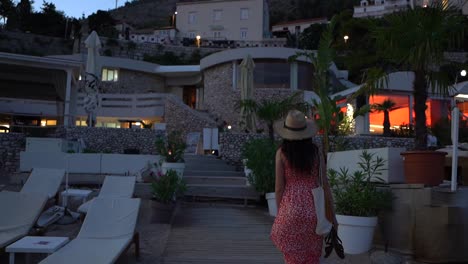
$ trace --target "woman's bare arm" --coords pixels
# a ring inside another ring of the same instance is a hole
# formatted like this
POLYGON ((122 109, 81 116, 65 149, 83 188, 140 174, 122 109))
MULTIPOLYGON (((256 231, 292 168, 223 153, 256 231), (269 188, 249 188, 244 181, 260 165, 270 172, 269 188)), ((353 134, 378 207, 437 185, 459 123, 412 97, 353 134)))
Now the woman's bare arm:
POLYGON ((279 210, 283 194, 285 185, 284 172, 284 166, 283 161, 281 157, 281 149, 278 149, 276 153, 275 164, 275 195, 277 207, 279 210))

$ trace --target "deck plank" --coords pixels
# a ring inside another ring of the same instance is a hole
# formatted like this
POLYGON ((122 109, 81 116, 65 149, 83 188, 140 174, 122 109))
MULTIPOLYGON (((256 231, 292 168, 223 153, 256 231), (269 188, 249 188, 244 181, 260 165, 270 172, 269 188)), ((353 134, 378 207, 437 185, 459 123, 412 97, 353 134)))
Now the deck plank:
POLYGON ((273 220, 266 211, 256 209, 215 205, 194 205, 187 204, 182 207, 173 223, 172 230, 163 255, 162 263, 167 264, 209 264, 213 263, 226 264, 240 263, 244 264, 263 263, 280 264, 284 263, 282 255, 270 241, 269 236, 273 220))

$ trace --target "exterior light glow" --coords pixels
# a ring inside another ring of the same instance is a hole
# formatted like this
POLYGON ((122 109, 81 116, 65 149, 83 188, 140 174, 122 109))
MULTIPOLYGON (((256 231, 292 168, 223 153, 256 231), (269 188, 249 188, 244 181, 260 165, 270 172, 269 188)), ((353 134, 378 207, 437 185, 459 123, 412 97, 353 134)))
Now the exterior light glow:
POLYGON ((233 128, 231 127, 233 126, 229 125, 226 127, 230 130, 233 128))
POLYGON ((349 37, 350 36, 346 35, 343 37, 345 42, 346 44, 349 39, 349 37))
POLYGON ((460 73, 461 76, 464 77, 467 75, 467 71, 466 70, 462 70, 460 73))

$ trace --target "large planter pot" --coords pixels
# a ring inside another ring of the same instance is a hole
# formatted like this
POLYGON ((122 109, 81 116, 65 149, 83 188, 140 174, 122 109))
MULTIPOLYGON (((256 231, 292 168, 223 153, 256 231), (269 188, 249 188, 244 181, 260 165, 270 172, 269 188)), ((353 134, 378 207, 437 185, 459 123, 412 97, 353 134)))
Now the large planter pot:
POLYGON ((344 252, 348 254, 360 254, 364 253, 368 251, 372 248, 372 244, 374 233, 375 228, 377 224, 377 217, 361 217, 341 215, 336 215, 337 220, 339 224, 338 231, 338 235, 343 242, 344 252))
POLYGON ((152 199, 151 201, 150 199, 152 212, 151 217, 151 223, 161 223, 170 224, 174 216, 174 211, 176 207, 176 203, 175 202, 167 203, 162 203, 158 201, 152 199))
POLYGON ((446 152, 432 151, 409 151, 401 153, 404 166, 405 182, 409 184, 424 184, 430 186, 437 186, 443 182, 444 174, 444 168, 446 152))
POLYGON ((177 163, 163 162, 161 166, 162 173, 164 174, 169 170, 171 169, 177 172, 178 176, 182 179, 185 167, 185 163, 177 163))
POLYGON ((265 197, 268 203, 269 213, 272 216, 276 217, 277 213, 277 207, 276 203, 275 192, 270 192, 272 193, 267 193, 266 192, 265 197))

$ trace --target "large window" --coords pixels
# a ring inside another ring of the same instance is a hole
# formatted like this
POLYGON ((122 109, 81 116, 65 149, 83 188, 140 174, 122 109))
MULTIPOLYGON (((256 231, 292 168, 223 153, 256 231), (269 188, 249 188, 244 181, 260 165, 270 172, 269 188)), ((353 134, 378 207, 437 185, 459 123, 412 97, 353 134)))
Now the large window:
POLYGON ((241 8, 240 11, 240 18, 241 20, 245 20, 249 19, 249 9, 247 8, 241 8))
POLYGON ((290 65, 287 61, 267 60, 261 60, 259 61, 255 61, 254 76, 254 88, 290 88, 290 65))
POLYGON ((188 23, 191 24, 195 24, 196 22, 196 12, 189 12, 188 23))
POLYGON ((102 81, 106 81, 111 82, 111 81, 115 82, 118 81, 118 69, 113 69, 103 68, 102 73, 102 81))
MULTIPOLYGON (((410 95, 376 95, 369 98, 369 105, 379 104, 383 104, 385 100, 390 100, 394 102, 394 106, 388 109, 391 129, 399 129, 401 125, 408 125, 410 122, 410 95)), ((384 112, 382 111, 375 111, 375 110, 369 114, 370 128, 370 133, 382 134, 383 130, 384 112)))

